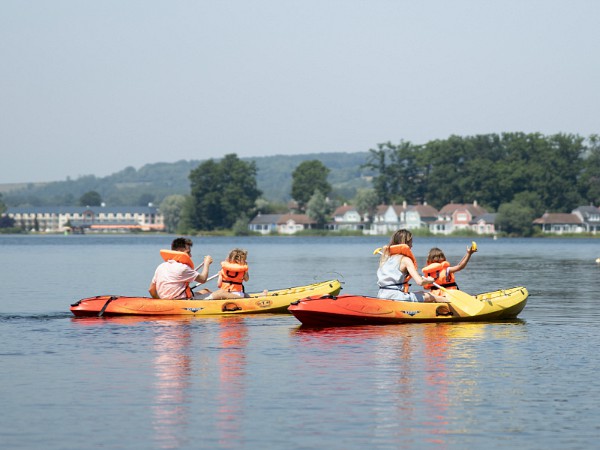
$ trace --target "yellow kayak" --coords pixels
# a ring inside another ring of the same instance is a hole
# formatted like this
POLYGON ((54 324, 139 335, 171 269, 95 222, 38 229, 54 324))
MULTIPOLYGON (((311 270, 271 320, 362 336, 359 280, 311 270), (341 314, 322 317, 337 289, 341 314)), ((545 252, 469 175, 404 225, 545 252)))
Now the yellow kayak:
POLYGON ((515 287, 480 294, 473 296, 477 305, 477 314, 471 314, 460 309, 457 305, 442 303, 428 303, 397 301, 372 297, 354 295, 328 296, 314 296, 302 299, 291 304, 289 310, 299 321, 308 326, 336 326, 366 324, 381 324, 423 322, 484 321, 514 319, 524 308, 529 294, 525 287, 515 287))
POLYGON ((270 291, 265 295, 258 293, 249 294, 249 297, 237 299, 213 300, 194 299, 190 300, 176 300, 156 299, 145 297, 133 297, 110 295, 99 296, 82 299, 71 305, 70 310, 76 316, 146 315, 192 315, 196 316, 262 313, 287 313, 287 309, 291 303, 301 298, 312 296, 337 295, 341 289, 341 283, 337 280, 330 280, 313 284, 270 291))

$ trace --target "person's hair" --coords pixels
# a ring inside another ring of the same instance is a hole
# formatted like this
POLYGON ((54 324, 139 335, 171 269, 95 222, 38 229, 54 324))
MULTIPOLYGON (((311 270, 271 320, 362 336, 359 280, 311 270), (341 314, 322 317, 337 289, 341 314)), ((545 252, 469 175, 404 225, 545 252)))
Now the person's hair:
POLYGON ((247 257, 247 251, 239 248, 234 248, 236 249, 231 250, 227 258, 228 261, 232 263, 241 264, 245 264, 247 257))
POLYGON ((436 247, 432 248, 431 248, 428 254, 427 259, 427 264, 446 261, 446 259, 445 255, 442 250, 436 247))
POLYGON ((193 246, 193 243, 191 239, 187 238, 180 237, 173 240, 171 246, 171 250, 178 251, 184 251, 193 246))
POLYGON ((409 230, 405 229, 398 229, 392 236, 388 245, 384 247, 381 253, 380 264, 381 266, 390 256, 390 247, 393 245, 404 244, 408 245, 411 240, 412 242, 412 234, 409 230))
POLYGON ((390 242, 387 247, 394 245, 403 244, 408 244, 412 239, 412 234, 409 230, 405 229, 398 229, 391 238, 390 242))

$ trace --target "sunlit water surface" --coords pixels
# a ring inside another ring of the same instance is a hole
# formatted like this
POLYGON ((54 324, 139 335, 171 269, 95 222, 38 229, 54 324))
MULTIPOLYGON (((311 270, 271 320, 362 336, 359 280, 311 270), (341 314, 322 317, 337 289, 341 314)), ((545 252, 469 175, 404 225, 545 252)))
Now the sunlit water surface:
MULTIPOLYGON (((8 449, 161 448, 359 449, 470 448, 594 449, 600 436, 600 362, 599 351, 600 290, 599 239, 482 239, 467 269, 458 275, 459 286, 470 294, 523 284, 530 292, 529 302, 518 320, 499 323, 419 324, 305 330, 291 315, 208 318, 73 318, 67 307, 80 298, 102 294, 144 295, 159 259, 158 250, 169 245, 171 236, 0 236, 0 356, 1 446, 8 449)), ((280 288, 334 278, 344 281, 344 293, 375 295, 376 259, 371 250, 387 242, 386 238, 195 238, 195 259, 209 253, 219 262, 233 246, 248 248, 251 279, 246 288, 251 291, 280 288)), ((416 238, 414 250, 421 267, 429 247, 440 246, 454 264, 462 257, 470 239, 416 238)))

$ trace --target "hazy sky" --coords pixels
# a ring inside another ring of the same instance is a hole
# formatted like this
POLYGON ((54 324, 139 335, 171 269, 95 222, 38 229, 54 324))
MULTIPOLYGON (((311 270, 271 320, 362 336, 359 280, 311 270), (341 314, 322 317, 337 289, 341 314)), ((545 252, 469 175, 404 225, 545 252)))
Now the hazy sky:
POLYGON ((0 183, 62 180, 90 174, 104 176, 130 166, 138 168, 147 163, 195 159, 218 158, 227 153, 249 156, 322 152, 364 152, 382 142, 406 140, 419 144, 453 134, 464 135, 510 131, 589 134, 600 133, 600 0, 410 0, 238 0, 188 1, 128 0, 0 0, 0 183))

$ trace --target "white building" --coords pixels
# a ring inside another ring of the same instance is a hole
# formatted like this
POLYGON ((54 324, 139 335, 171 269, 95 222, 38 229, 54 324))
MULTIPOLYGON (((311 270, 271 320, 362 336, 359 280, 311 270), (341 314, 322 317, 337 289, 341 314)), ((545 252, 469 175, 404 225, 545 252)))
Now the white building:
POLYGON ((67 231, 82 232, 123 232, 136 230, 143 231, 161 231, 165 229, 163 216, 155 206, 109 207, 105 206, 93 207, 77 207, 45 206, 43 207, 16 207, 8 208, 6 215, 15 221, 15 226, 28 230, 44 232, 63 232, 67 231))

